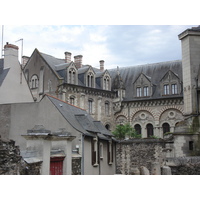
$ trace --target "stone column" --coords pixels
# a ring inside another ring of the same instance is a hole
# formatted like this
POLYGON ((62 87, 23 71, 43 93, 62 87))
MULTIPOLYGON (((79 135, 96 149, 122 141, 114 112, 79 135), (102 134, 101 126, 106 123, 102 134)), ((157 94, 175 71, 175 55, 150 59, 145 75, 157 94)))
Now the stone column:
POLYGON ((50 157, 51 145, 51 141, 49 140, 43 140, 43 146, 42 161, 43 159, 41 170, 41 174, 44 175, 50 175, 50 157))
POLYGON ((64 151, 65 151, 66 156, 63 163, 63 175, 71 175, 72 173, 72 151, 71 153, 72 149, 71 141, 67 140, 66 143, 64 151))
POLYGON ((146 138, 147 136, 147 131, 146 127, 141 126, 143 127, 141 127, 142 138, 146 138))

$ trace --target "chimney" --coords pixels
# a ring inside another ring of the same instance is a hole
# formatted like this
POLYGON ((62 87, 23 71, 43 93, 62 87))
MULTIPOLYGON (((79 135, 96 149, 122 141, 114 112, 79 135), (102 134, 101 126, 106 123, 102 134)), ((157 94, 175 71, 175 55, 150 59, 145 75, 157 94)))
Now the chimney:
POLYGON ((78 56, 74 56, 74 61, 75 65, 77 68, 78 69, 82 67, 82 57, 84 56, 80 55, 76 55, 78 56))
POLYGON ((104 70, 104 60, 100 60, 99 63, 100 61, 100 71, 103 72, 104 70))
POLYGON ((22 68, 24 68, 24 67, 27 63, 30 57, 26 56, 22 56, 22 68))
POLYGON ((65 54, 65 63, 70 63, 71 61, 71 54, 72 53, 68 52, 63 53, 65 54))
POLYGON ((4 47, 4 68, 10 68, 11 66, 11 62, 12 64, 14 60, 15 63, 16 61, 19 62, 18 57, 18 48, 19 50, 18 46, 11 44, 9 44, 8 41, 4 47))

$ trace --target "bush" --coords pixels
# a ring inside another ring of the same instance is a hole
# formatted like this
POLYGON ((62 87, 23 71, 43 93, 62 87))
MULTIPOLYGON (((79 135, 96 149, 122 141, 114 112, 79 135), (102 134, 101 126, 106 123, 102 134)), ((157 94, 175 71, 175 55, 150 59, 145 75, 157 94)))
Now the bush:
POLYGON ((125 139, 126 135, 127 136, 130 138, 141 138, 141 135, 137 134, 136 130, 133 128, 132 128, 130 124, 127 124, 123 125, 117 125, 114 131, 112 132, 114 136, 118 139, 122 140, 125 139))

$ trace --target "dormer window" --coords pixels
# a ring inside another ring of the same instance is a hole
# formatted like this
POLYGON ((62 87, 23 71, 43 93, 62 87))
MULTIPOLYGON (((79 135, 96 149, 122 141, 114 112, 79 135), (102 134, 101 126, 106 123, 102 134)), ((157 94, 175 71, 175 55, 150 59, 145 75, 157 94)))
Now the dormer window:
POLYGON ((69 69, 69 83, 72 84, 76 84, 76 72, 74 68, 70 68, 72 69, 69 69))
POLYGON ((177 76, 174 72, 173 73, 170 69, 164 76, 161 80, 161 88, 163 88, 162 95, 174 95, 179 94, 181 89, 180 85, 180 81, 178 75, 177 76))
POLYGON ((151 96, 152 90, 151 77, 146 76, 145 74, 141 73, 138 77, 133 84, 134 84, 134 96, 137 97, 143 97, 143 98, 151 96))
POLYGON ((110 80, 109 76, 105 76, 103 82, 103 89, 106 90, 110 90, 110 80))
POLYGON ((39 80, 37 75, 33 75, 31 78, 30 83, 31 90, 32 89, 38 88, 39 80))
POLYGON ((91 72, 89 72, 87 76, 87 87, 94 87, 94 74, 91 72))

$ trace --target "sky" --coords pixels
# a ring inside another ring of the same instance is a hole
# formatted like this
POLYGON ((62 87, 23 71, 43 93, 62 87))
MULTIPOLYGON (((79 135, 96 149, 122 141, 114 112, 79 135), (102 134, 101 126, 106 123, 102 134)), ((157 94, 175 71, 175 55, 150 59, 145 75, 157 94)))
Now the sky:
POLYGON ((30 56, 36 47, 41 52, 51 55, 57 58, 64 58, 64 52, 68 51, 72 53, 72 61, 75 55, 83 55, 83 64, 88 64, 98 68, 100 60, 104 60, 106 69, 121 67, 131 66, 150 63, 154 63, 173 60, 177 60, 181 59, 181 42, 178 38, 178 34, 179 34, 188 28, 198 25, 3 25, 3 43, 8 42, 19 46, 19 56, 21 56, 21 51, 22 43, 19 39, 23 38, 23 55, 30 56))

